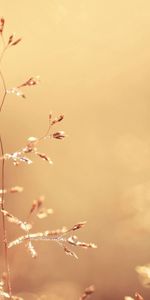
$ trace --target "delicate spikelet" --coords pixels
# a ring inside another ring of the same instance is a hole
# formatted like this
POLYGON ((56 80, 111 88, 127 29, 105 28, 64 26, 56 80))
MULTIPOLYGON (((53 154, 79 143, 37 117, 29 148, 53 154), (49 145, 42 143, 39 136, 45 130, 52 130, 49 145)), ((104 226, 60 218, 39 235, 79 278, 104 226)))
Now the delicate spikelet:
POLYGON ((11 193, 19 193, 23 191, 23 187, 19 186, 15 186, 11 188, 9 189, 11 190, 5 190, 7 189, 1 190, 0 191, 0 195, 5 194, 9 191, 11 193))
POLYGON ((16 296, 10 296, 10 294, 5 291, 4 288, 7 283, 8 277, 7 273, 3 272, 1 281, 0 282, 0 300, 2 296, 2 298, 3 298, 15 300, 24 300, 20 297, 16 296))
POLYGON ((66 137, 66 135, 64 131, 58 131, 54 133, 53 132, 53 136, 52 134, 53 138, 58 139, 62 139, 66 137))
POLYGON ((87 243, 78 241, 77 244, 77 246, 87 249, 87 248, 91 248, 96 249, 97 247, 97 245, 93 243, 87 243))
MULTIPOLYGON (((9 243, 8 248, 10 248, 14 246, 16 246, 26 241, 30 242, 33 241, 54 241, 58 243, 64 250, 66 254, 72 256, 76 258, 78 258, 75 252, 74 252, 68 248, 67 244, 69 244, 72 246, 81 247, 86 249, 89 248, 97 248, 97 246, 95 244, 91 243, 80 242, 76 236, 65 237, 68 235, 70 231, 73 231, 82 227, 85 222, 81 222, 79 223, 78 223, 69 229, 68 229, 65 227, 61 228, 63 229, 54 230, 50 231, 48 230, 44 232, 33 233, 29 233, 26 235, 22 236, 15 240, 9 243)), ((37 208, 37 203, 36 201, 34 206, 32 206, 31 213, 37 208)), ((29 249, 33 251, 32 246, 31 249, 29 249)))
POLYGON ((31 161, 28 157, 23 156, 23 152, 19 151, 17 152, 15 152, 10 154, 6 153, 3 158, 3 159, 8 160, 12 160, 14 165, 16 165, 16 166, 20 163, 22 162, 27 164, 31 164, 32 163, 32 159, 31 161))
POLYGON ((15 217, 11 214, 5 210, 1 210, 2 213, 7 217, 8 221, 15 224, 20 226, 21 229, 25 231, 29 231, 32 227, 32 225, 25 222, 20 221, 19 219, 15 217))
POLYGON ((126 296, 125 295, 124 300, 144 300, 144 298, 138 293, 136 293, 134 298, 133 298, 129 296, 126 296))
POLYGON ((37 206, 37 210, 40 209, 43 204, 44 200, 45 202, 45 197, 46 196, 42 195, 41 196, 40 195, 36 201, 37 206))
POLYGON ((10 295, 6 292, 5 292, 2 290, 0 290, 0 297, 4 297, 5 298, 10 299, 10 295))
POLYGON ((18 43, 23 39, 19 38, 10 44, 12 45, 10 46, 14 46, 18 44, 18 43))
POLYGON ((0 189, 0 195, 6 194, 7 192, 7 190, 5 189, 1 190, 3 189, 0 189))
POLYGON ((34 137, 29 137, 28 140, 27 146, 24 152, 27 153, 28 153, 34 150, 35 148, 36 143, 38 142, 38 138, 34 137))
POLYGON ((10 193, 19 193, 23 191, 23 187, 19 186, 15 186, 10 189, 10 193))
POLYGON ((3 272, 2 275, 2 280, 4 283, 5 285, 8 277, 8 274, 5 272, 3 272))
POLYGON ((35 210, 37 207, 37 201, 35 199, 35 202, 34 200, 30 210, 30 214, 32 214, 35 210))
POLYGON ((21 38, 19 38, 14 41, 14 34, 11 34, 9 37, 7 47, 9 46, 9 47, 17 45, 21 40, 21 38))
POLYGON ((10 297, 14 300, 24 300, 22 297, 14 296, 10 297))
POLYGON ((37 77, 32 77, 30 78, 22 84, 18 86, 18 88, 23 87, 27 87, 25 86, 31 87, 29 86, 37 85, 39 82, 39 76, 35 76, 37 77))
POLYGON ((94 285, 90 285, 92 286, 87 287, 82 295, 79 299, 80 300, 84 300, 89 298, 89 296, 90 296, 95 292, 95 288, 94 285))
POLYGON ((36 211, 34 210, 38 211, 41 207, 42 206, 45 199, 46 198, 42 195, 43 196, 38 197, 38 199, 33 201, 30 211, 30 215, 31 214, 34 212, 36 211))
POLYGON ((0 34, 2 35, 4 27, 5 21, 5 19, 4 18, 0 18, 0 34))
POLYGON ((73 235, 75 236, 70 236, 67 240, 68 243, 74 246, 76 246, 78 242, 78 240, 77 236, 73 235))
POLYGON ((19 157, 15 160, 14 158, 14 163, 15 165, 20 162, 23 162, 29 164, 27 165, 32 164, 32 160, 31 160, 27 157, 22 156, 20 157, 19 157))
POLYGON ((144 298, 138 293, 136 293, 135 296, 135 300, 144 300, 144 298))
POLYGON ((33 137, 29 137, 28 140, 29 143, 35 143, 38 139, 39 138, 33 137))
POLYGON ((5 299, 19 300, 23 300, 23 298, 16 296, 11 296, 6 292, 0 290, 0 297, 7 298, 5 299))
MULTIPOLYGON (((17 166, 21 163, 32 164, 33 161, 26 156, 24 155, 29 154, 33 154, 39 157, 50 164, 53 164, 52 160, 47 155, 47 154, 39 152, 35 146, 37 146, 40 141, 51 138, 58 139, 62 139, 66 136, 64 132, 65 131, 58 131, 52 134, 50 134, 50 132, 51 126, 63 120, 64 116, 62 115, 56 118, 51 122, 51 115, 49 115, 49 124, 48 128, 46 132, 43 136, 39 138, 33 137, 29 137, 26 146, 17 151, 16 151, 12 153, 6 153, 1 157, 0 158, 2 160, 12 160, 14 165, 17 166)), ((32 77, 30 79, 21 85, 16 88, 14 88, 7 90, 7 93, 11 93, 15 94, 18 96, 26 97, 25 96, 20 89, 20 87, 33 85, 36 84, 36 80, 32 77)))
POLYGON ((29 239, 28 236, 22 236, 13 241, 8 244, 8 248, 10 248, 14 246, 16 246, 22 243, 26 240, 29 239))
MULTIPOLYGON (((20 228, 25 231, 29 231, 32 227, 32 225, 25 222, 21 222, 20 224, 20 228)), ((18 225, 19 225, 19 224, 18 223, 18 225)))
POLYGON ((40 210, 39 211, 36 215, 39 219, 43 219, 47 217, 49 215, 53 214, 53 209, 49 208, 50 209, 43 208, 40 210))
POLYGON ((70 249, 65 246, 64 245, 64 250, 67 256, 68 255, 69 255, 77 259, 78 259, 78 257, 75 252, 71 251, 70 249))
POLYGON ((150 265, 145 265, 141 266, 137 266, 136 269, 137 273, 139 274, 139 278, 141 282, 144 287, 150 288, 150 265))
POLYGON ((64 119, 64 115, 60 115, 60 116, 56 118, 52 121, 51 125, 53 125, 59 122, 60 122, 64 119))
POLYGON ((53 236, 57 236, 58 237, 63 235, 67 233, 67 229, 64 225, 61 229, 52 230, 50 231, 46 231, 47 235, 53 237, 53 236))
POLYGON ((90 243, 80 242, 76 236, 70 236, 67 240, 68 243, 74 246, 78 246, 84 248, 93 248, 93 249, 98 247, 94 244, 92 243, 90 243))
POLYGON ((8 275, 4 272, 3 271, 2 277, 0 281, 0 291, 4 291, 4 287, 6 282, 7 276, 8 275))
POLYGON ((77 230, 83 227, 84 227, 87 222, 85 221, 81 222, 80 222, 74 225, 71 229, 73 231, 77 230))
POLYGON ((34 247, 32 243, 30 242, 32 241, 29 241, 26 246, 27 246, 28 250, 32 257, 33 258, 37 258, 37 252, 36 252, 34 247))
POLYGON ((9 94, 13 94, 19 97, 26 98, 25 94, 18 88, 14 87, 7 90, 8 95, 9 94))
POLYGON ((10 35, 8 41, 8 45, 10 45, 12 43, 14 35, 12 35, 14 34, 10 35))
MULTIPOLYGON (((11 88, 7 90, 7 93, 10 94, 15 94, 16 96, 20 96, 24 98, 26 98, 25 94, 24 94, 20 88, 22 87, 29 86, 29 87, 34 85, 38 84, 39 80, 39 77, 38 76, 34 78, 32 77, 24 83, 16 87, 11 88)), ((11 35, 9 39, 8 44, 10 44, 12 46, 16 45, 22 40, 20 39, 16 40, 15 42, 11 43, 12 38, 13 40, 13 35, 11 35)))
POLYGON ((49 122, 51 122, 52 116, 52 112, 50 113, 49 114, 48 119, 49 117, 49 122))
POLYGON ((52 160, 44 153, 36 152, 34 153, 41 158, 46 161, 50 164, 53 164, 52 160))

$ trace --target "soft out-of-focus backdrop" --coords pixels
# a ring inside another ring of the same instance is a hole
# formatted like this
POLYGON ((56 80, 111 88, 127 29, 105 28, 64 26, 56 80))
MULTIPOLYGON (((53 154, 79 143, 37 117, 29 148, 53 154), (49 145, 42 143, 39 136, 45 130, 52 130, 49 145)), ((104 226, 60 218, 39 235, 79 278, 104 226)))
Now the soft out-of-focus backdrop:
MULTIPOLYGON (((12 213, 25 218, 34 198, 43 193, 46 197, 46 205, 54 208, 55 214, 35 226, 35 230, 47 228, 53 229, 65 225, 69 226, 81 220, 87 220, 89 225, 79 233, 80 239, 97 242, 98 250, 78 251, 79 257, 78 261, 66 256, 56 244, 40 243, 36 246, 40 258, 33 261, 22 246, 10 251, 13 286, 15 293, 26 295, 26 299, 35 299, 35 294, 47 294, 49 299, 77 299, 82 289, 92 283, 96 286, 95 300, 121 300, 126 295, 132 295, 138 290, 148 299, 149 291, 141 286, 134 267, 150 262, 150 133, 150 29, 150 1, 130 0, 123 1, 115 0, 76 0, 14 1, 0 0, 0 14, 6 19, 5 38, 15 31, 17 37, 22 37, 22 42, 7 53, 4 59, 2 68, 9 88, 15 86, 34 75, 40 75, 41 83, 36 87, 26 89, 27 100, 13 96, 7 97, 0 124, 6 152, 11 152, 25 144, 27 137, 41 135, 47 127, 47 118, 50 111, 55 115, 65 113, 65 119, 60 128, 67 132, 68 137, 65 141, 45 142, 41 147, 42 152, 47 152, 55 163, 51 167, 45 162, 37 159, 33 165, 15 168, 8 161, 6 169, 6 187, 17 185, 24 186, 24 193, 7 197, 7 207, 12 213)), ((15 238, 20 232, 12 224, 9 228, 9 239, 15 238)))

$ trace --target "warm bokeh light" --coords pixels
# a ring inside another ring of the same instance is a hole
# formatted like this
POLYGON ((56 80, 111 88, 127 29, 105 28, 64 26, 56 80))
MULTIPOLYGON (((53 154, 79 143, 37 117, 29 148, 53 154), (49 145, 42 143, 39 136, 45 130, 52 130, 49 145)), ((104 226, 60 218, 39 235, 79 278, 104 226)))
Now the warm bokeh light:
MULTIPOLYGON (((97 290, 91 299, 100 300, 121 300, 138 292, 148 299, 149 289, 142 286, 135 268, 150 263, 149 243, 150 225, 150 112, 150 90, 149 86, 150 68, 150 1, 130 0, 123 1, 101 0, 53 0, 37 1, 1 0, 0 13, 6 20, 4 34, 7 39, 10 34, 15 32, 16 38, 22 37, 22 41, 7 52, 2 63, 2 68, 8 89, 20 85, 32 76, 41 76, 39 85, 24 89, 27 99, 8 94, 0 121, 0 127, 4 142, 5 152, 12 152, 25 145, 28 137, 40 136, 47 130, 48 116, 51 111, 56 116, 64 113, 65 119, 58 127, 69 135, 65 140, 45 141, 40 145, 40 150, 48 154, 54 163, 52 166, 36 157, 34 164, 15 167, 8 160, 6 164, 6 187, 23 186, 24 192, 7 196, 6 208, 15 215, 25 219, 34 199, 41 195, 46 195, 45 205, 54 209, 54 214, 43 220, 36 222, 34 231, 59 228, 65 225, 69 227, 77 222, 88 220, 87 226, 78 233, 81 240, 95 242, 99 249, 77 250, 79 261, 67 256, 55 243, 41 242, 35 244, 38 255, 37 259, 33 260, 22 245, 10 250, 11 270, 13 289, 16 294, 24 296, 29 300, 36 299, 36 295, 49 295, 44 299, 63 300, 76 300, 85 287, 94 284, 97 290)), ((14 224, 9 224, 9 240, 15 239, 20 233, 14 224)), ((0 89, 2 96, 2 83, 0 89)))

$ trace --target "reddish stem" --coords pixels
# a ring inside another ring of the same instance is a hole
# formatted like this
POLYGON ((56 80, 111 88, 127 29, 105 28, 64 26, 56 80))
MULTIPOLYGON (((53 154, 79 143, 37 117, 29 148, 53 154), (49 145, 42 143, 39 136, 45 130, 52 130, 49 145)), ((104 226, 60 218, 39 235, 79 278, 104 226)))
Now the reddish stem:
MULTIPOLYGON (((3 213, 1 213, 2 217, 2 226, 3 236, 4 252, 5 270, 5 271, 7 274, 6 281, 7 287, 9 294, 11 300, 12 298, 11 282, 10 275, 10 269, 8 257, 8 248, 7 233, 5 217, 3 213)), ((0 204, 1 210, 4 210, 4 201, 5 201, 4 197, 5 179, 5 164, 4 153, 4 149, 2 139, 0 135, 0 145, 2 157, 1 176, 1 185, 2 193, 1 202, 0 204)), ((0 107, 0 111, 1 113, 4 103, 7 93, 7 90, 5 80, 3 75, 1 71, 0 72, 0 77, 1 77, 4 89, 4 93, 2 99, 2 101, 0 107)), ((5 46, 5 42, 2 35, 2 39, 4 47, 2 52, 0 56, 0 64, 8 46, 5 46)))
MULTIPOLYGON (((5 218, 4 214, 2 212, 2 218, 3 236, 4 249, 5 265, 5 270, 7 274, 6 283, 7 283, 7 287, 10 297, 11 300, 12 298, 11 284, 10 277, 10 270, 8 258, 8 249, 7 232, 5 218)), ((4 210, 4 198, 5 178, 5 160, 3 157, 2 161, 1 176, 1 187, 2 191, 1 204, 1 209, 4 210)), ((3 144, 1 136, 0 137, 0 145, 2 157, 4 156, 4 151, 3 144)))

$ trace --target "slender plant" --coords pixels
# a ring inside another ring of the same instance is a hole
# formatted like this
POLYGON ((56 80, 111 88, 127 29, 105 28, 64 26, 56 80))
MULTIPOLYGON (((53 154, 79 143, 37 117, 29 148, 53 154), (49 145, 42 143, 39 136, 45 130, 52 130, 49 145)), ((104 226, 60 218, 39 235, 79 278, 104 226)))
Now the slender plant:
MULTIPOLYGON (((19 186, 15 186, 10 188, 6 188, 5 183, 6 174, 5 173, 5 165, 8 161, 12 162, 14 166, 18 166, 21 164, 30 164, 33 162, 34 156, 36 156, 50 164, 52 164, 51 159, 45 153, 41 153, 38 149, 39 144, 44 140, 56 140, 54 139, 63 140, 66 136, 64 131, 55 129, 58 123, 62 122, 64 118, 62 114, 57 117, 53 118, 51 112, 48 116, 48 127, 41 137, 29 137, 25 145, 12 153, 6 152, 4 148, 3 138, 4 139, 2 131, 0 135, 0 146, 1 154, 0 158, 1 166, 1 179, 0 202, 0 210, 2 222, 2 243, 1 247, 4 264, 2 267, 3 271, 1 275, 0 288, 0 299, 6 299, 21 300, 22 298, 13 295, 11 284, 11 270, 9 262, 9 249, 13 247, 19 247, 20 244, 24 244, 25 247, 31 255, 32 258, 37 258, 37 253, 33 243, 36 241, 54 241, 63 249, 66 254, 78 258, 76 253, 72 249, 72 247, 92 248, 96 248, 96 244, 81 242, 74 233, 85 225, 86 222, 80 222, 74 225, 69 228, 63 227, 61 229, 53 230, 46 230, 43 232, 33 232, 34 217, 35 218, 43 219, 53 213, 53 209, 44 207, 44 198, 42 195, 34 201, 29 209, 29 210, 26 220, 22 220, 6 210, 5 207, 6 197, 8 193, 19 193, 23 191, 23 187, 19 186), (7 221, 16 225, 19 226, 23 233, 18 238, 8 242, 7 233, 7 221)), ((5 18, 0 18, 0 36, 2 44, 2 51, 0 55, 0 76, 3 87, 3 92, 1 92, 0 107, 0 113, 3 113, 6 98, 8 94, 13 94, 19 97, 26 98, 24 91, 25 88, 37 85, 39 81, 39 77, 31 77, 15 87, 8 89, 1 67, 2 60, 6 52, 21 42, 21 38, 16 38, 12 33, 6 41, 4 37, 4 32, 5 18)), ((80 298, 80 300, 87 299, 94 291, 94 286, 89 286, 80 298)))

